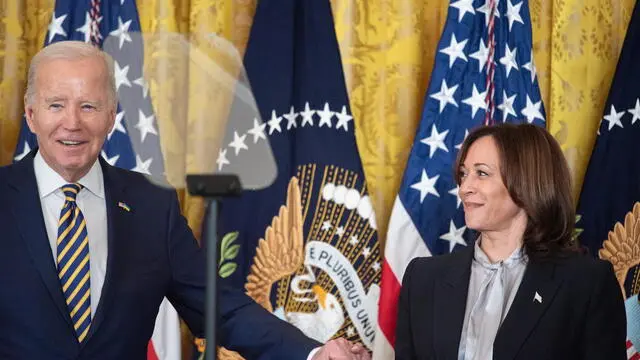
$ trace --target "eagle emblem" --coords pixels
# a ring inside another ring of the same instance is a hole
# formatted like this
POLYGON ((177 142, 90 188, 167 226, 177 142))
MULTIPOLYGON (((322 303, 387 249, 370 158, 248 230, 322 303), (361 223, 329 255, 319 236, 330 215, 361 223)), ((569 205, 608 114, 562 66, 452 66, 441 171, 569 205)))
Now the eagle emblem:
POLYGON ((640 203, 636 202, 631 212, 627 213, 624 220, 624 224, 617 222, 614 226, 613 230, 608 232, 608 239, 604 241, 603 246, 599 253, 600 258, 611 262, 622 292, 626 298, 636 295, 640 290, 640 203))
MULTIPOLYGON (((284 203, 265 231, 263 238, 259 239, 255 255, 245 285, 246 294, 276 316, 299 328, 305 335, 322 343, 336 337, 345 337, 371 347, 376 328, 380 273, 380 249, 377 241, 375 216, 364 186, 356 188, 358 174, 335 166, 320 168, 314 164, 298 166, 297 176, 290 178, 284 203)), ((220 359, 243 359, 237 354, 221 347, 218 352, 220 359)))
POLYGON ((627 331, 627 343, 628 353, 634 346, 636 350, 640 344, 640 299, 638 294, 640 293, 640 202, 636 202, 633 207, 632 211, 627 213, 624 219, 624 224, 617 222, 614 226, 613 230, 608 232, 608 239, 604 241, 603 246, 599 252, 599 257, 612 263, 616 277, 618 281, 623 295, 624 295, 628 326, 627 331))

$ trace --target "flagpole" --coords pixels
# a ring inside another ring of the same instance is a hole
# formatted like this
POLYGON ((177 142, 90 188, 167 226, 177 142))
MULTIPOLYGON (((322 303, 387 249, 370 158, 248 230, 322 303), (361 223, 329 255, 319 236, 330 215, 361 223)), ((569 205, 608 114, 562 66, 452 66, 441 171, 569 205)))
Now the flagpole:
POLYGON ((216 323, 218 311, 218 286, 217 282, 218 274, 218 250, 217 225, 219 200, 226 197, 240 196, 242 189, 238 175, 222 174, 214 175, 187 175, 187 187, 191 195, 203 197, 208 203, 208 214, 206 220, 206 232, 205 237, 207 268, 207 276, 205 298, 206 302, 205 309, 205 337, 207 345, 205 351, 205 360, 216 360, 217 328, 216 323))

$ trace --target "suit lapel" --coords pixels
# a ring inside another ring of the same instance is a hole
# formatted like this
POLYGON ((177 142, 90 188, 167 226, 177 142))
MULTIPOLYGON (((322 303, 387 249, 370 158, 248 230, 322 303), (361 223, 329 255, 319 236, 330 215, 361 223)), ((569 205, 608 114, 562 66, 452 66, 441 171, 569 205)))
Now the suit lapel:
POLYGON ((504 321, 497 334, 494 343, 494 358, 499 359, 514 359, 522 345, 533 330, 539 320, 551 304, 561 282, 553 278, 555 267, 554 262, 539 262, 531 261, 528 265, 517 293, 504 321))
POLYGON ((118 282, 120 265, 118 265, 121 257, 122 245, 127 243, 126 239, 128 231, 132 225, 131 220, 131 214, 118 206, 119 201, 125 201, 125 182, 118 175, 114 168, 107 164, 100 158, 104 178, 105 198, 108 226, 108 252, 106 273, 101 296, 96 312, 92 320, 89 333, 84 343, 86 344, 95 333, 103 322, 105 317, 109 312, 109 307, 113 300, 116 286, 118 282))
POLYGON ((73 327, 58 276, 47 234, 34 170, 34 150, 20 162, 14 165, 9 182, 14 191, 10 193, 10 201, 16 224, 32 258, 34 266, 37 270, 53 301, 72 331, 73 327))
POLYGON ((438 359, 456 359, 457 357, 460 339, 464 318, 470 275, 471 263, 473 256, 473 246, 470 246, 451 255, 450 260, 446 264, 443 278, 436 282, 434 292, 434 319, 433 330, 435 341, 436 354, 438 359))

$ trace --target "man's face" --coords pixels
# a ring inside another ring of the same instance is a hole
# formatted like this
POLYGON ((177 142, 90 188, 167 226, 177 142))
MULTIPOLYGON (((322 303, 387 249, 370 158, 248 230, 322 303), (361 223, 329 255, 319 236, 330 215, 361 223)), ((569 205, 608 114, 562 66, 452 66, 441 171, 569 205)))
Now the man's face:
POLYGON ((97 159, 107 136, 114 124, 115 114, 112 101, 109 97, 107 71, 103 61, 96 56, 74 60, 56 59, 43 61, 38 68, 35 81, 36 85, 36 92, 31 104, 25 105, 25 112, 29 128, 37 137, 40 152, 47 164, 67 181, 74 182, 86 174, 97 159))

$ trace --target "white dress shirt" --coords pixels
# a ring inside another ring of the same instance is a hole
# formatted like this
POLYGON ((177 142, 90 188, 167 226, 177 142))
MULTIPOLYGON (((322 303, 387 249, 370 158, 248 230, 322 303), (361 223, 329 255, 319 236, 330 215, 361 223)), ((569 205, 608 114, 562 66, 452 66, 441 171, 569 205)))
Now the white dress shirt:
MULTIPOLYGON (((87 174, 77 182, 84 187, 77 195, 76 202, 85 219, 88 238, 90 259, 90 283, 91 313, 94 317, 99 302, 106 272, 108 249, 108 236, 106 206, 103 176, 100 164, 97 160, 87 174)), ((68 183, 46 163, 38 151, 34 160, 34 168, 44 220, 54 262, 57 266, 57 247, 58 225, 60 214, 65 202, 65 198, 61 188, 68 183)))

